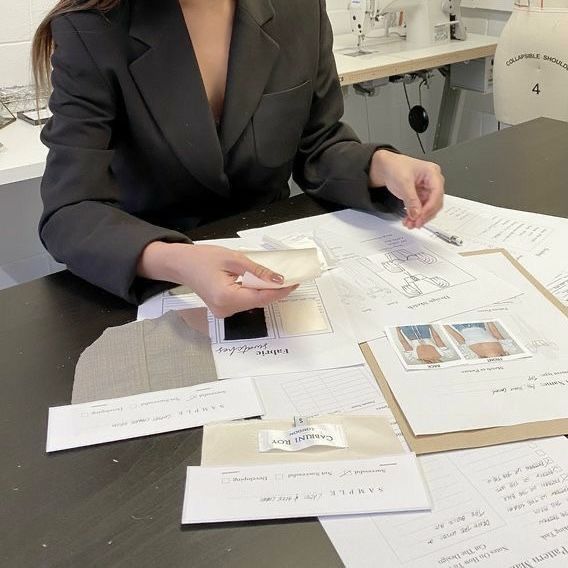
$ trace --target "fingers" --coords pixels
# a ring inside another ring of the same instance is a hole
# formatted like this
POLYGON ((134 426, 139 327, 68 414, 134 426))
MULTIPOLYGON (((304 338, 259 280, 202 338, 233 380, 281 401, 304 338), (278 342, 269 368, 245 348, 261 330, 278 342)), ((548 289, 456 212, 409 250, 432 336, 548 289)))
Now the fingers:
POLYGON ((445 180, 438 165, 434 164, 428 164, 431 166, 427 176, 424 181, 424 188, 423 190, 425 199, 423 203, 423 218, 425 223, 433 219, 443 206, 444 190, 444 186, 445 180))
POLYGON ((403 200, 407 214, 407 220, 413 223, 420 219, 422 215, 422 203, 418 195, 414 181, 412 181, 404 184, 401 190, 400 198, 403 200))
POLYGON ((229 261, 226 268, 231 272, 238 275, 242 275, 246 272, 249 272, 261 280, 278 284, 283 284, 284 280, 283 276, 247 258, 244 254, 236 253, 235 258, 229 261))
POLYGON ((283 299, 298 287, 297 285, 289 287, 277 289, 255 290, 256 289, 243 288, 236 283, 234 286, 227 287, 209 302, 208 306, 210 310, 216 318, 223 318, 228 317, 236 313, 265 306, 283 299))
POLYGON ((410 229, 419 228, 433 219, 443 206, 444 190, 444 185, 445 181, 440 168, 437 164, 426 162, 419 162, 419 170, 416 174, 416 181, 404 188, 402 192, 402 196, 407 212, 407 216, 403 222, 404 226, 410 229), (414 212, 416 212, 416 201, 420 206, 420 215, 413 215, 410 207, 414 207, 414 212))

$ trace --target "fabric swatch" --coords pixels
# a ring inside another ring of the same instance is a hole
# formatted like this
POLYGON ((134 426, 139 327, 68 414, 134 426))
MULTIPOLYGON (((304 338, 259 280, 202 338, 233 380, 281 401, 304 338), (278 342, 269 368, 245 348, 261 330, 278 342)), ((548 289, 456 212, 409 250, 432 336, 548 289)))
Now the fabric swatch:
POLYGON ((238 340, 260 338, 268 337, 266 318, 264 308, 255 308, 247 311, 237 313, 224 319, 224 340, 238 340))
POLYGON ((321 276, 321 269, 317 248, 308 248, 306 249, 294 249, 263 251, 242 251, 249 259, 283 276, 285 281, 281 284, 265 281, 248 272, 243 275, 241 283, 243 287, 261 289, 275 289, 295 285, 321 276))
POLYGON ((292 453, 275 450, 270 452, 260 453, 258 443, 258 431, 263 430, 287 430, 293 426, 293 420, 250 420, 238 422, 211 424, 204 426, 201 466, 237 466, 285 463, 363 459, 396 454, 405 451, 385 416, 335 415, 324 415, 310 418, 310 424, 339 424, 343 427, 348 444, 346 448, 314 446, 292 453))
POLYGON ((76 367, 72 398, 73 404, 120 397, 154 391, 179 388, 214 381, 217 376, 208 329, 207 311, 205 307, 187 310, 171 311, 159 318, 134 322, 105 330, 100 338, 82 353, 76 367))

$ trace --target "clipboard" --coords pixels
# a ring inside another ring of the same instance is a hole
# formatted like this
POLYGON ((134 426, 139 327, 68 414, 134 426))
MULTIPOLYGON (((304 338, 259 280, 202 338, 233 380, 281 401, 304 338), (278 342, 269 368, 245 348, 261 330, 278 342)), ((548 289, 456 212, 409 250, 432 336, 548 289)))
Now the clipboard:
MULTIPOLYGON (((363 354, 374 376, 378 383, 383 395, 412 451, 418 455, 462 449, 468 449, 568 434, 568 418, 498 427, 416 436, 394 396, 382 371, 369 346, 365 343, 360 345, 363 354)), ((507 251, 503 249, 485 249, 461 254, 464 256, 472 256, 490 254, 500 254, 506 257, 514 269, 519 272, 550 302, 568 318, 568 309, 555 297, 507 251)))

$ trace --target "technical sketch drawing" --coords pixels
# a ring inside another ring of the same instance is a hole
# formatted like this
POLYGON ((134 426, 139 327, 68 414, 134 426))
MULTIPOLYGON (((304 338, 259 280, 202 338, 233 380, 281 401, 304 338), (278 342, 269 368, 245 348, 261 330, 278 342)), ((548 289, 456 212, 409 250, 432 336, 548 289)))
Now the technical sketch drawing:
POLYGON ((416 297, 422 295, 428 291, 431 291, 432 287, 440 289, 450 286, 449 282, 440 277, 430 277, 422 275, 413 275, 407 272, 407 276, 405 278, 405 283, 401 288, 404 294, 409 297, 416 297))
POLYGON ((435 256, 422 252, 411 252, 406 249, 399 249, 401 250, 392 251, 385 253, 385 256, 388 260, 382 263, 384 267, 391 272, 395 273, 405 271, 404 264, 405 263, 411 260, 416 260, 424 264, 433 264, 437 262, 437 258, 435 256))
POLYGON ((414 298, 442 290, 446 288, 464 283, 473 280, 471 276, 449 261, 426 249, 400 248, 382 252, 371 257, 373 262, 378 269, 380 277, 396 290, 408 298, 414 298))
POLYGON ((398 250, 385 253, 386 261, 382 263, 383 267, 390 272, 395 273, 404 273, 404 283, 401 287, 401 291, 408 297, 416 297, 422 295, 426 289, 447 287, 451 284, 446 280, 438 276, 431 277, 421 274, 411 274, 406 265, 410 261, 414 260, 423 264, 429 265, 438 262, 435 256, 421 252, 411 252, 405 249, 398 250))

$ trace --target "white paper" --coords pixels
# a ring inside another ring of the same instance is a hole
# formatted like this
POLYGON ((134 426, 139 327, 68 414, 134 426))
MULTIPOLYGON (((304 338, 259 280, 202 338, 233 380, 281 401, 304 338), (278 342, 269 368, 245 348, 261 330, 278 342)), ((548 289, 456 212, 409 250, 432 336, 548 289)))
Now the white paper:
POLYGON ((474 566, 480 568, 565 568, 568 564, 568 442, 564 437, 419 457, 432 497, 432 513, 394 514, 320 519, 323 526, 346 566, 353 568, 370 568, 378 565, 390 568, 465 568, 474 566))
POLYGON ((565 256, 564 244, 568 236, 568 221, 562 218, 502 208, 476 202, 452 196, 445 196, 445 206, 433 222, 434 227, 459 236, 464 240, 463 250, 476 250, 482 248, 504 247, 521 262, 528 258, 539 258, 544 262, 548 259, 557 259, 565 256))
MULTIPOLYGON (((209 329, 216 366, 219 378, 247 377, 253 374, 261 375, 335 368, 360 364, 364 361, 344 308, 339 298, 331 275, 327 273, 316 280, 303 284, 282 301, 271 304, 264 309, 267 331, 266 337, 244 340, 226 340, 224 336, 224 320, 215 318, 209 312, 209 329)), ((204 306, 203 302, 196 294, 173 295, 168 291, 152 298, 140 306, 137 319, 158 317, 169 310, 204 306)))
POLYGON ((510 262, 500 254, 473 256, 472 261, 511 281, 523 294, 515 299, 463 314, 463 321, 500 319, 531 352, 532 358, 508 361, 488 361, 473 366, 439 369, 435 372, 417 370, 409 373, 402 368, 395 354, 385 339, 373 341, 370 346, 392 390, 414 433, 420 435, 509 425, 568 417, 568 319, 516 270, 512 269, 510 262))
POLYGON ((357 340, 361 343, 384 335, 384 327, 415 321, 429 321, 450 317, 461 312, 518 295, 518 290, 432 239, 427 231, 408 231, 398 222, 387 221, 376 216, 351 210, 344 211, 297 220, 259 229, 249 230, 239 233, 252 242, 260 245, 267 236, 276 239, 292 234, 315 238, 326 246, 338 260, 338 267, 332 271, 341 300, 348 312, 357 340))
POLYGON ((254 377, 255 382, 265 410, 264 419, 290 418, 298 415, 310 417, 326 414, 371 414, 391 415, 388 407, 383 398, 377 383, 367 365, 331 370, 254 377))
MULTIPOLYGON (((483 568, 564 568, 568 561, 566 546, 568 531, 568 441, 563 437, 419 457, 432 498, 433 508, 431 513, 376 515, 319 519, 346 566, 353 568, 374 568, 378 565, 390 568, 466 568, 472 566, 483 568)), ((324 408, 329 412, 357 412, 363 407, 365 414, 378 413, 392 416, 370 372, 365 366, 350 369, 256 379, 266 410, 266 417, 290 417, 298 413, 317 414, 324 408)))
POLYGON ((50 452, 190 428, 214 422, 231 420, 262 415, 263 411, 254 383, 251 379, 235 379, 227 381, 198 385, 190 387, 145 393, 126 397, 81 404, 53 407, 49 411, 46 451, 50 452))
POLYGON ((386 417, 404 448, 409 448, 388 406, 370 369, 366 365, 339 369, 258 377, 254 378, 265 412, 263 419, 289 418, 300 415, 310 418, 316 416, 331 414, 377 415, 386 417))
MULTIPOLYGON (((456 234, 463 238, 464 245, 460 250, 476 250, 482 248, 505 248, 514 256, 562 302, 568 306, 568 261, 566 257, 565 244, 568 240, 568 219, 496 207, 451 196, 445 196, 445 206, 433 223, 436 227, 448 232, 456 234)), ((451 248, 453 245, 443 245, 451 248)))
POLYGON ((568 267, 558 273, 557 273, 555 277, 551 280, 547 282, 547 287, 550 292, 559 300, 566 306, 568 306, 568 267))
POLYGON ((416 461, 414 454, 399 454, 367 460, 354 460, 335 462, 236 467, 189 467, 187 477, 182 518, 182 523, 204 523, 246 520, 292 518, 373 512, 426 510, 430 508, 429 497, 416 461))

